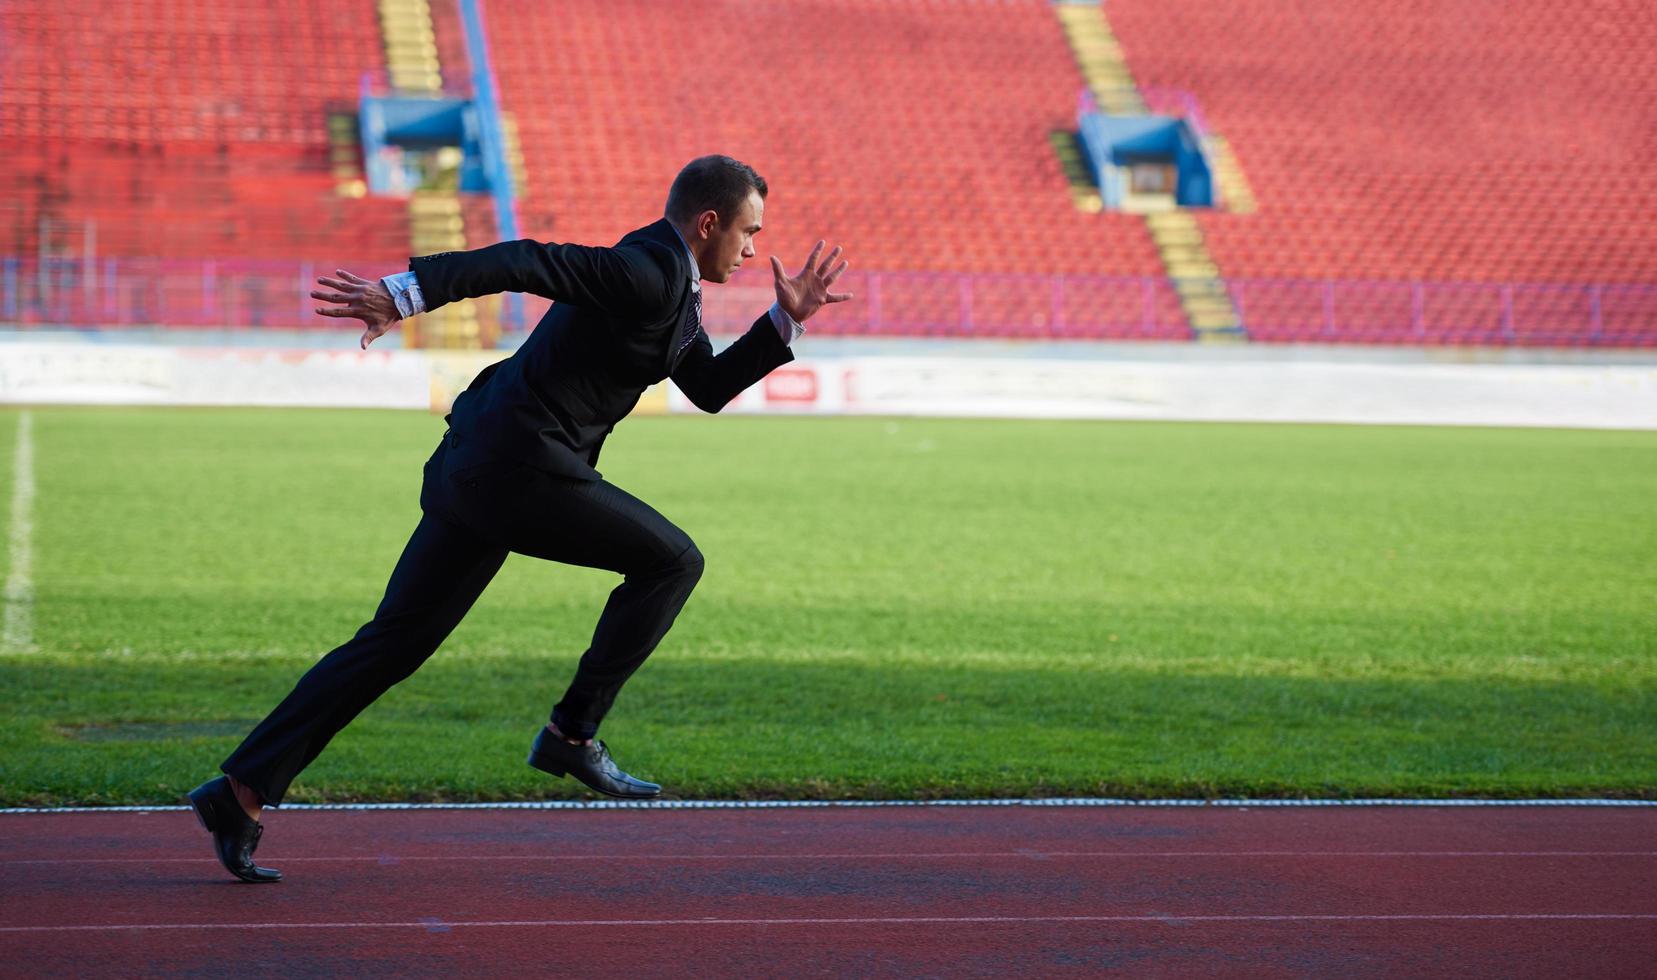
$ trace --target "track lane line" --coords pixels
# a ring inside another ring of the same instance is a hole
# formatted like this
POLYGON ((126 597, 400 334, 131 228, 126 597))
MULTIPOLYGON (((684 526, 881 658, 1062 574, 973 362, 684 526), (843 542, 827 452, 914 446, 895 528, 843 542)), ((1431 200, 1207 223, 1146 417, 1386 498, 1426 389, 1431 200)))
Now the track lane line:
POLYGON ((1170 924, 1194 922, 1233 923, 1272 922, 1506 922, 1529 921, 1657 921, 1657 913, 1549 913, 1527 914, 1485 913, 1455 914, 1316 914, 1188 915, 1170 914, 1152 915, 827 917, 533 920, 470 921, 433 918, 417 921, 365 922, 174 923, 32 926, 0 926, 0 933, 72 933, 126 931, 356 929, 419 929, 440 931, 457 928, 551 928, 719 926, 882 925, 1160 923, 1170 924))
MULTIPOLYGON (((782 854, 746 853, 720 854, 597 854, 409 855, 397 854, 318 856, 266 856, 267 861, 293 863, 372 863, 388 865, 425 862, 562 861, 621 862, 646 861, 882 861, 905 860, 1022 859, 1038 862, 1046 859, 1315 858, 1513 858, 1534 859, 1557 858, 1657 858, 1657 851, 1292 851, 1270 850, 1236 851, 1047 851, 1033 850, 978 852, 853 852, 782 854)), ((34 858, 0 859, 0 866, 102 864, 217 863, 213 857, 174 857, 128 858, 34 858)))

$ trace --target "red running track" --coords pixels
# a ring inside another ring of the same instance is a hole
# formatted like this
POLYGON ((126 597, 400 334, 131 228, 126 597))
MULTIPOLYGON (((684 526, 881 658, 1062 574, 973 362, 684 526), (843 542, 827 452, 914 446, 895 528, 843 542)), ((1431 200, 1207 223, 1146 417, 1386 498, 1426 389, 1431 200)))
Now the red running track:
POLYGON ((9 975, 359 975, 992 976, 1265 976, 1650 977, 1657 973, 1657 809, 1580 807, 1150 808, 1106 807, 882 807, 858 809, 277 811, 269 813, 260 862, 281 868, 288 880, 265 886, 234 883, 210 857, 208 839, 188 812, 0 815, 0 970, 9 975))

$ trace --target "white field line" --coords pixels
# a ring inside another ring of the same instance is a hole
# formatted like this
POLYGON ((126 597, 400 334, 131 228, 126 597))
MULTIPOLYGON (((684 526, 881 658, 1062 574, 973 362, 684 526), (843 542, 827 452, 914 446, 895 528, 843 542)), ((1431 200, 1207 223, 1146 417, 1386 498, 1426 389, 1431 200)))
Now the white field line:
POLYGON ((35 491, 32 427, 32 413, 26 410, 19 414, 14 461, 14 477, 9 536, 9 569, 4 588, 4 618, 0 633, 0 649, 13 652, 34 651, 32 557, 32 522, 35 491))
MULTIPOLYGON (((390 852, 368 855, 302 856, 267 856, 268 861, 284 863, 370 863, 385 866, 405 864, 453 862, 612 862, 667 861, 683 862, 790 861, 883 861, 1018 860, 1039 862, 1052 859, 1075 860, 1257 859, 1339 858, 1344 859, 1596 859, 1657 858, 1657 850, 1580 851, 1576 850, 1496 851, 1231 850, 1167 851, 1049 851, 1025 849, 1012 851, 920 852, 720 853, 509 854, 491 855, 407 855, 390 852)), ((0 859, 0 867, 37 865, 152 864, 170 863, 215 864, 217 859, 209 856, 179 857, 39 858, 0 859)))
POLYGON ((187 923, 159 923, 80 925, 0 926, 0 933, 57 933, 186 930, 405 929, 420 929, 441 933, 457 928, 540 928, 864 925, 1101 924, 1108 923, 1155 923, 1159 924, 1295 922, 1502 922, 1531 921, 1657 921, 1657 914, 1514 914, 1492 913, 1484 914, 1324 914, 1196 915, 932 916, 782 918, 727 918, 451 921, 434 917, 418 921, 187 923))

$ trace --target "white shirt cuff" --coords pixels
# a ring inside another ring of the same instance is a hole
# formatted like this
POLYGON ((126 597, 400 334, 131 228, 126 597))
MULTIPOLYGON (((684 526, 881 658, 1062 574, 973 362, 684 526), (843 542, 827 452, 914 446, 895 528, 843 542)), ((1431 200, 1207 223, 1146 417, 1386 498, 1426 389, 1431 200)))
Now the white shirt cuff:
POLYGON ((380 281, 386 287, 395 303, 401 317, 405 319, 426 311, 423 296, 415 273, 411 271, 382 277, 380 281))
POLYGON ((774 303, 769 311, 770 318, 780 337, 785 345, 790 345, 805 332, 805 328, 780 307, 779 303, 774 303))

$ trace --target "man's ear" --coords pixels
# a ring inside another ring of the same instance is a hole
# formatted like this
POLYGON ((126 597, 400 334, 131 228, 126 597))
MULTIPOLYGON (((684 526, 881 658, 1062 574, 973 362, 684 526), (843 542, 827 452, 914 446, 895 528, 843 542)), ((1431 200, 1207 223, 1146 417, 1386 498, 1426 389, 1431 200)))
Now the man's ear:
POLYGON ((708 210, 698 214, 696 228, 700 235, 704 238, 713 238, 713 230, 718 224, 718 216, 716 211, 708 210))

